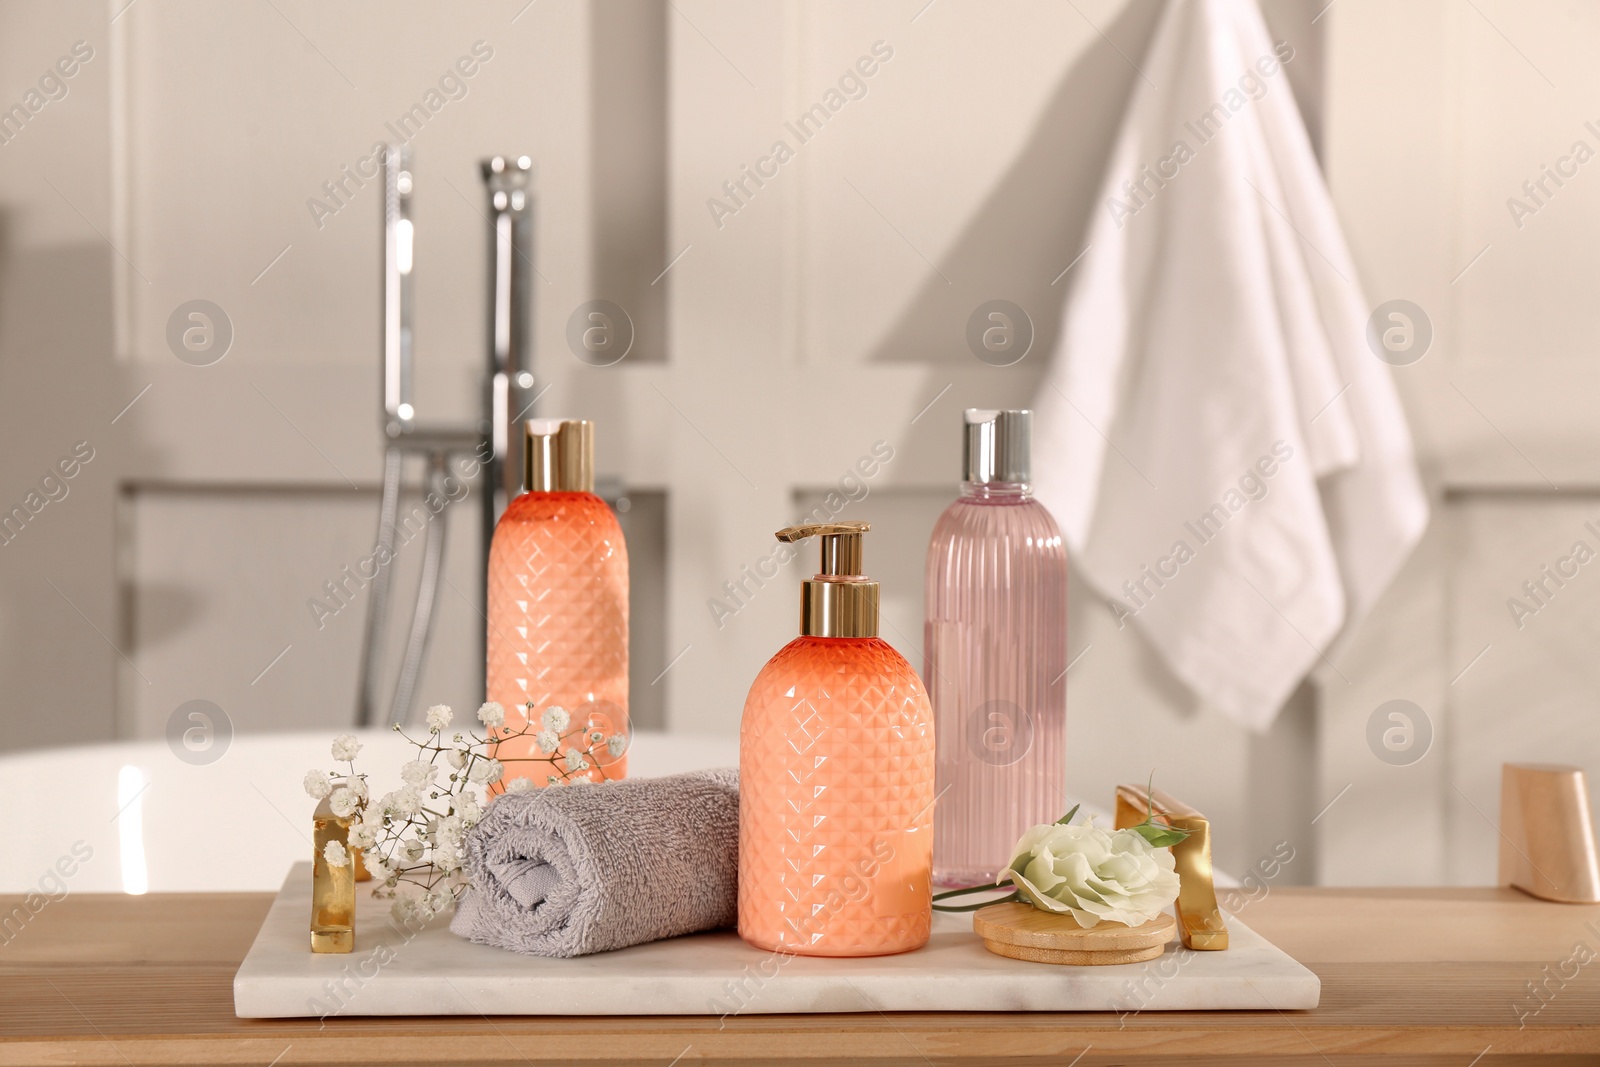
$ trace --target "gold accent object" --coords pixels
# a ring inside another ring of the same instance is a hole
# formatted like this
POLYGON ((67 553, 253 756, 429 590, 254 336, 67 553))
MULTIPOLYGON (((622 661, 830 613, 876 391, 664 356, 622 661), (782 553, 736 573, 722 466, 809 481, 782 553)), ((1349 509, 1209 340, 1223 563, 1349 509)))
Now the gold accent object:
POLYGON ((1163 817, 1173 826, 1190 832, 1183 841, 1171 847, 1180 884, 1176 907, 1179 929, 1184 946, 1192 950, 1226 950, 1229 944, 1227 930, 1215 893, 1208 819, 1203 814, 1159 790, 1148 792, 1142 785, 1119 785, 1117 789, 1115 828, 1128 828, 1144 822, 1150 812, 1163 817))
POLYGON ((587 420, 561 419, 529 419, 524 424, 524 490, 544 492, 594 492, 593 437, 593 423, 587 420))
POLYGON ((819 572, 802 583, 800 633, 805 636, 860 638, 878 637, 879 628, 879 584, 862 574, 863 536, 871 528, 868 522, 841 522, 796 525, 779 531, 775 535, 780 542, 793 543, 814 535, 820 538, 821 560, 819 572))
POLYGON ((350 953, 354 946, 355 883, 370 880, 370 873, 366 870, 360 850, 349 848, 348 833, 355 819, 332 815, 329 799, 323 798, 313 814, 314 844, 313 887, 310 932, 311 952, 316 953, 350 953), (336 841, 345 846, 351 862, 342 867, 333 867, 326 862, 324 851, 329 841, 336 841))
POLYGON ((1500 828, 1499 883, 1545 900, 1567 903, 1600 903, 1600 866, 1584 770, 1566 765, 1504 763, 1502 773, 1500 828))
POLYGON ((975 911, 972 926, 989 951, 1001 956, 1032 962, 1071 965, 1109 965, 1141 962, 1159 957, 1172 939, 1177 924, 1173 917, 1163 913, 1137 927, 1106 920, 1083 929, 1072 915, 1045 912, 1025 902, 1003 902, 975 911))

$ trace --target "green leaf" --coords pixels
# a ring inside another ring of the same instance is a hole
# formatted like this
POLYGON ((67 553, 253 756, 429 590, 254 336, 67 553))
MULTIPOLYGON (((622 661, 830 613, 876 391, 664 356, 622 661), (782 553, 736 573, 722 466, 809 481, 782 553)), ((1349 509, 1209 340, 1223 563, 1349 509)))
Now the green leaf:
POLYGON ((962 888, 958 888, 933 894, 932 900, 936 902, 956 896, 978 892, 995 892, 1003 890, 1004 882, 998 882, 990 884, 981 884, 962 888))
POLYGON ((1062 817, 1056 821, 1055 825, 1064 825, 1069 824, 1079 811, 1081 805, 1076 805, 1062 817))
POLYGON ((1154 772, 1152 771, 1147 787, 1147 817, 1144 823, 1128 828, 1144 837, 1153 847, 1169 847, 1180 843, 1188 837, 1191 831, 1164 823, 1156 823, 1153 811, 1153 780, 1154 772))
POLYGON ((957 913, 978 911, 995 904, 1013 902, 1020 902, 1022 898, 1015 891, 1006 896, 976 904, 966 905, 950 905, 936 904, 932 905, 933 910, 949 913, 957 913))
POLYGON ((1169 847, 1185 840, 1189 835, 1190 831, 1183 829, 1149 822, 1129 828, 1141 836, 1154 847, 1169 847))

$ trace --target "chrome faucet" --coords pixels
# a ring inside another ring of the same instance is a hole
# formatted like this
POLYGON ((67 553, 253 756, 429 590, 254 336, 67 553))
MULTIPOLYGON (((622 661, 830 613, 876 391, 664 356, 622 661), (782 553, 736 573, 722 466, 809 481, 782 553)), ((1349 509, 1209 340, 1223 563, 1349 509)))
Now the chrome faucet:
MULTIPOLYGON (((409 146, 390 146, 384 157, 383 204, 382 424, 387 441, 377 539, 379 560, 393 560, 404 459, 408 454, 424 456, 428 488, 446 498, 450 458, 474 453, 482 466, 480 518, 481 582, 478 591, 480 616, 487 601, 487 558, 494 527, 507 502, 521 490, 521 452, 512 448, 514 427, 532 412, 534 400, 530 337, 532 254, 531 162, 528 157, 492 157, 481 164, 489 206, 489 357, 483 417, 471 426, 426 426, 419 423, 413 393, 412 275, 416 243, 410 207, 414 184, 409 146)), ((421 574, 406 647, 390 706, 392 722, 407 721, 431 634, 438 598, 447 529, 444 512, 428 521, 421 574)), ((383 636, 386 632, 393 564, 382 562, 373 580, 358 689, 357 723, 363 727, 377 724, 383 636)), ((480 631, 480 654, 487 637, 480 631)))

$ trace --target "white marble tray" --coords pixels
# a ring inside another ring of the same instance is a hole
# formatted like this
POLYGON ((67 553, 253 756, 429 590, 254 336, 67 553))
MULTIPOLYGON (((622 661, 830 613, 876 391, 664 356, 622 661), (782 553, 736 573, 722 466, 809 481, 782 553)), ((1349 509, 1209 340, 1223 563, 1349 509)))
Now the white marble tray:
POLYGON ((1317 1006, 1321 984, 1314 974, 1230 916, 1230 950, 1190 953, 1174 943, 1157 961, 1119 966, 1073 967, 1026 963, 993 955, 973 933, 969 915, 936 914, 931 943, 915 953, 853 960, 781 957, 752 948, 727 931, 689 936, 571 960, 538 959, 470 943, 451 935, 443 918, 411 936, 388 920, 388 906, 359 885, 356 950, 345 956, 309 952, 310 863, 301 863, 290 872, 234 982, 236 1014, 245 1018, 404 1015, 621 1015, 924 1011, 1137 1011, 1215 1009, 1309 1009, 1317 1006))

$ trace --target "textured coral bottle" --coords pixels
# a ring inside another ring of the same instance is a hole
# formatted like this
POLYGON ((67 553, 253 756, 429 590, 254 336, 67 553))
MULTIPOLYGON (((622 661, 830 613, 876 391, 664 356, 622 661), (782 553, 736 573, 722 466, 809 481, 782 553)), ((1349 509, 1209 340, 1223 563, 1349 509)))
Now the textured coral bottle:
POLYGON ((742 719, 738 928, 744 940, 763 949, 819 956, 871 956, 908 951, 926 944, 930 933, 934 737, 931 711, 923 684, 906 660, 878 636, 878 584, 861 574, 862 538, 870 524, 858 522, 797 526, 777 532, 780 542, 820 536, 822 569, 802 586, 800 634, 765 665, 750 690, 742 719))
POLYGON ((938 739, 934 877, 941 886, 992 882, 1009 861, 1008 850, 1027 827, 1056 820, 1065 806, 1066 635, 1067 561, 1060 531, 1050 514, 1032 495, 1029 480, 1031 412, 969 409, 964 414, 965 479, 960 497, 940 516, 931 539, 926 569, 925 677, 935 714, 938 739))
MULTIPOLYGON (((572 721, 557 756, 575 747, 588 767, 577 773, 593 778, 619 778, 625 773, 626 756, 611 757, 604 743, 589 744, 595 731, 605 738, 628 733, 628 561, 622 532, 609 506, 593 492, 593 424, 583 420, 535 419, 525 423, 524 492, 508 504, 492 537, 488 576, 487 695, 506 709, 506 734, 523 726, 530 701, 535 722, 551 705, 566 709, 572 721)), ((505 780, 524 776, 543 787, 552 771, 532 732, 497 744, 495 755, 505 763, 505 780)))

